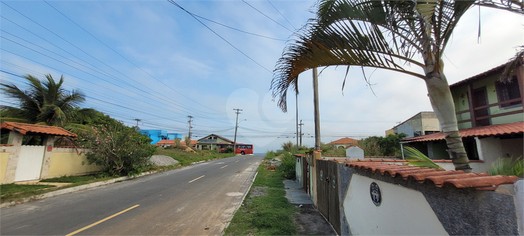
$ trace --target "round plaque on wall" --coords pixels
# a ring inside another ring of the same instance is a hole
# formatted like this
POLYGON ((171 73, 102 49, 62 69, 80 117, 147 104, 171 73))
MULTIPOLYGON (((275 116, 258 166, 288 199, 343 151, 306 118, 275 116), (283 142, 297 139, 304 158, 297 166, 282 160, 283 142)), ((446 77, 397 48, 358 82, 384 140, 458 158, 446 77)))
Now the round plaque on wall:
POLYGON ((377 206, 379 206, 381 203, 382 198, 381 195, 380 189, 377 183, 373 182, 372 182, 370 186, 370 194, 372 202, 377 206))

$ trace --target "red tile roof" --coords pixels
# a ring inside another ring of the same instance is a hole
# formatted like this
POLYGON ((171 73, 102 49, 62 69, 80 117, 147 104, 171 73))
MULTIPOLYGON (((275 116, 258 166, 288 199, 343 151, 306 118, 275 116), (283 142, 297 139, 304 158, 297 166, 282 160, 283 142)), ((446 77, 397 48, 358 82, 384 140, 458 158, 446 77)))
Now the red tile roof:
POLYGON ((518 180, 518 176, 504 176, 500 175, 494 176, 490 176, 486 173, 466 173, 462 171, 448 171, 441 169, 433 169, 425 167, 417 167, 405 165, 401 165, 367 162, 357 162, 353 163, 347 163, 346 166, 384 175, 388 174, 392 177, 400 176, 405 180, 413 179, 421 183, 431 183, 438 187, 472 188, 479 190, 495 190, 500 184, 512 184, 518 180))
MULTIPOLYGON (((503 124, 497 125, 493 125, 481 127, 459 130, 460 135, 462 138, 469 137, 474 137, 491 136, 511 134, 520 134, 524 133, 524 122, 518 122, 516 123, 503 124)), ((444 135, 441 131, 440 132, 427 135, 409 138, 402 140, 402 142, 420 142, 440 140, 444 140, 444 135)))
POLYGON ((508 63, 505 63, 505 64, 495 67, 489 70, 476 75, 457 82, 453 84, 450 85, 451 89, 453 87, 461 86, 460 85, 466 84, 469 82, 484 78, 488 76, 490 76, 497 73, 502 73, 502 72, 508 63))
POLYGON ((13 130, 18 132, 22 134, 33 133, 47 134, 51 135, 60 136, 66 136, 70 137, 77 138, 77 135, 60 127, 41 125, 12 122, 8 122, 6 121, 1 123, 0 128, 1 126, 1 129, 13 130))
POLYGON ((342 138, 331 142, 327 144, 335 145, 336 144, 340 144, 338 145, 343 144, 341 145, 348 144, 355 144, 359 141, 358 140, 346 137, 347 138, 342 138))

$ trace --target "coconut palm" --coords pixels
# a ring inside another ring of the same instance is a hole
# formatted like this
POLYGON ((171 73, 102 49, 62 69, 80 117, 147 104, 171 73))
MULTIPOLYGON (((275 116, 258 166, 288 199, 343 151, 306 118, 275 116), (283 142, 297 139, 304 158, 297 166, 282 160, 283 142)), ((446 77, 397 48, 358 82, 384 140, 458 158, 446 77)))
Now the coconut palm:
POLYGON ((85 95, 78 90, 74 90, 70 92, 66 91, 62 86, 64 80, 62 75, 58 83, 49 75, 45 76, 47 80, 42 81, 30 75, 23 76, 28 81, 29 89, 25 91, 12 84, 8 84, 0 83, 1 89, 6 95, 18 101, 19 107, 9 106, 2 106, 2 120, 22 122, 55 126, 64 127, 70 124, 69 122, 75 115, 79 115, 83 113, 89 113, 91 109, 78 109, 78 105, 85 101, 85 95))
POLYGON ((504 9, 523 14, 522 0, 504 0, 496 2, 484 0, 477 1, 459 0, 397 0, 391 1, 381 0, 320 0, 317 19, 313 19, 296 35, 297 39, 287 45, 282 56, 277 63, 271 86, 273 97, 278 98, 278 105, 285 113, 287 109, 286 98, 288 89, 292 88, 297 92, 298 75, 306 70, 318 67, 337 65, 356 66, 378 68, 404 73, 423 79, 426 83, 431 103, 445 135, 449 154, 457 170, 470 171, 469 162, 459 134, 453 101, 447 80, 443 72, 443 63, 441 59, 445 48, 461 16, 475 4, 504 9))

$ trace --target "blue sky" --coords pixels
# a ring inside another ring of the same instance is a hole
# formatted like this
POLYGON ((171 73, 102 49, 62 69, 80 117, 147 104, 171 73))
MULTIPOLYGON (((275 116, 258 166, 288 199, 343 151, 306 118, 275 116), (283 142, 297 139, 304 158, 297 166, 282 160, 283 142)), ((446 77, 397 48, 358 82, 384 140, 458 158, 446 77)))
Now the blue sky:
MULTIPOLYGON (((131 126, 137 123, 132 119, 141 119, 139 126, 143 129, 160 129, 187 134, 189 115, 193 116, 193 130, 194 140, 212 133, 233 139, 236 114, 233 109, 238 108, 243 110, 239 117, 238 142, 255 144, 255 152, 278 149, 283 141, 295 141, 295 97, 289 97, 289 113, 283 113, 272 99, 269 89, 274 67, 292 33, 314 16, 315 0, 269 0, 175 1, 190 12, 228 27, 199 18, 206 26, 197 21, 190 15, 167 1, 124 1, 2 1, 0 24, 1 70, 9 73, 0 73, 0 81, 24 87, 24 80, 16 76, 29 74, 42 78, 48 73, 57 79, 64 74, 66 89, 79 89, 88 96, 83 106, 96 109, 131 126)), ((358 69, 351 70, 344 91, 340 90, 346 69, 331 67, 323 71, 319 78, 321 129, 322 141, 326 143, 343 137, 362 138, 375 135, 383 136, 385 131, 421 111, 432 110, 423 80, 393 72, 369 70, 373 93, 358 69)), ((464 16, 446 49, 445 72, 450 84, 477 74, 504 63, 515 54, 517 46, 524 42, 524 17, 511 13, 484 8, 480 10, 481 38, 477 43, 479 10, 476 6, 464 16)), ((299 119, 303 120, 303 145, 314 146, 314 134, 311 71, 307 71, 299 76, 299 119)), ((1 95, 1 104, 12 105, 13 101, 1 95)))

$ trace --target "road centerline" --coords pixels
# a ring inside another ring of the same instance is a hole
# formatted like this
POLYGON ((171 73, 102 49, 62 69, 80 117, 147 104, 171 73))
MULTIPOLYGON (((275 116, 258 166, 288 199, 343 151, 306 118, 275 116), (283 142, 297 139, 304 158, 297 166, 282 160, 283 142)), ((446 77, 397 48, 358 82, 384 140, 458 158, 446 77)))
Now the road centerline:
POLYGON ((188 182, 189 183, 191 183, 195 181, 204 177, 206 176, 204 175, 201 176, 196 178, 188 182))
POLYGON ((228 166, 226 165, 222 167, 220 168, 222 169, 226 167, 228 166))
POLYGON ((66 235, 67 236, 75 235, 76 234, 90 228, 108 220, 126 212, 135 208, 139 206, 140 205, 136 205, 122 211, 105 218, 94 223, 84 227, 80 229, 66 235))

